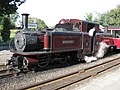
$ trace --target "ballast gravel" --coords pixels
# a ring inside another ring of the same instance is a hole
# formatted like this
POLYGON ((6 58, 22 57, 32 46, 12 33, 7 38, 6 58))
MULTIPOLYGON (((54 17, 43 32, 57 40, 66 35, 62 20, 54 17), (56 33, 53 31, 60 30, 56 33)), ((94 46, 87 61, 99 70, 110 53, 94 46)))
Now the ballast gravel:
MULTIPOLYGON (((37 83, 45 81, 58 77, 74 72, 78 71, 79 69, 79 71, 84 69, 95 65, 98 64, 111 60, 109 59, 112 58, 119 56, 120 58, 120 54, 116 54, 116 55, 111 56, 113 57, 109 57, 102 59, 100 59, 97 61, 89 63, 81 63, 65 67, 55 68, 50 69, 37 72, 29 72, 25 74, 21 74, 17 77, 10 77, 4 78, 0 77, 0 90, 12 90, 21 89, 19 88, 23 87, 37 83)), ((6 57, 5 53, 4 56, 6 57)))

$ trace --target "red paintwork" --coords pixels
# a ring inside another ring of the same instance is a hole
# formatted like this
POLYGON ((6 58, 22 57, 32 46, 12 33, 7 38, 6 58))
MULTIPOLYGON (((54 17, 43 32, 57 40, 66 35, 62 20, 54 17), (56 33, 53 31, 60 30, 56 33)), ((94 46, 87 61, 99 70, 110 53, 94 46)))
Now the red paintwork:
POLYGON ((73 24, 73 26, 76 26, 77 23, 80 23, 80 27, 79 25, 80 29, 79 27, 80 32, 88 32, 88 30, 91 30, 87 27, 89 23, 90 24, 94 24, 94 28, 95 26, 97 33, 100 29, 99 28, 99 24, 98 23, 86 21, 77 19, 72 19, 68 20, 71 21, 69 22, 73 24))
POLYGON ((44 42, 44 38, 45 37, 41 36, 36 37, 38 38, 38 40, 42 42, 43 40, 44 42))
POLYGON ((82 24, 82 21, 78 19, 70 19, 70 22, 73 24, 74 28, 79 21, 81 23, 80 27, 80 31, 82 31, 82 26, 81 28, 82 24))
POLYGON ((36 59, 26 57, 29 63, 30 64, 34 63, 38 63, 38 60, 36 59))
POLYGON ((113 38, 111 37, 103 37, 102 40, 103 41, 106 43, 108 44, 106 45, 111 45, 109 46, 114 45, 113 38))
POLYGON ((81 22, 81 20, 77 19, 70 19, 70 22, 74 25, 79 22, 81 22))
MULTIPOLYGON (((108 30, 120 30, 120 27, 112 27, 110 28, 110 27, 106 29, 108 30)), ((105 29, 107 28, 102 28, 105 29)))
MULTIPOLYGON (((119 39, 116 35, 117 33, 120 34, 118 32, 120 31, 120 27, 108 27, 107 30, 110 31, 108 30, 115 31, 115 34, 112 34, 116 36, 112 37, 112 38, 114 45, 118 48, 116 49, 120 49, 120 37, 119 39)), ((104 27, 104 29, 105 29, 105 28, 104 27)))
POLYGON ((120 28, 108 28, 108 30, 120 30, 120 28))
POLYGON ((113 38, 114 45, 118 46, 116 47, 120 49, 120 38, 113 38))
POLYGON ((68 20, 70 19, 61 19, 59 22, 59 24, 63 24, 71 22, 68 20))

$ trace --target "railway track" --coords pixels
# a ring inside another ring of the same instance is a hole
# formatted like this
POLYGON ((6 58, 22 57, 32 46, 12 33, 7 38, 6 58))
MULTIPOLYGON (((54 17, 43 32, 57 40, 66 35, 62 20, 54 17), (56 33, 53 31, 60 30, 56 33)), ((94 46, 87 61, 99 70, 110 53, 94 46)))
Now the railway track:
POLYGON ((30 85, 25 87, 19 88, 22 89, 28 89, 33 90, 37 89, 46 90, 51 90, 60 89, 73 84, 86 79, 90 78, 92 76, 96 76, 96 75, 106 71, 107 70, 111 69, 112 68, 119 67, 120 65, 120 56, 118 56, 116 57, 110 58, 110 60, 101 63, 90 67, 82 70, 79 70, 75 72, 59 77, 57 77, 53 79, 38 83, 33 84, 35 85, 30 85))
POLYGON ((8 68, 5 64, 1 64, 0 67, 0 77, 10 76, 11 75, 15 75, 15 72, 11 71, 13 70, 9 68, 8 70, 8 68))

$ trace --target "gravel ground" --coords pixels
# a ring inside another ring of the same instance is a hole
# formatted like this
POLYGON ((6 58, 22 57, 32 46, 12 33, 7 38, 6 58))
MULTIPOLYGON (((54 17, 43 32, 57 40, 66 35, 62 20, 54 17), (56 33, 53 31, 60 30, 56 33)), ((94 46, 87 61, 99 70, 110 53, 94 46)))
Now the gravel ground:
MULTIPOLYGON (((110 59, 109 57, 104 59, 99 59, 98 61, 92 62, 88 64, 89 63, 82 63, 74 65, 68 67, 58 68, 51 69, 43 71, 35 72, 36 73, 29 72, 26 74, 22 74, 18 77, 3 78, 3 80, 1 77, 0 84, 1 90, 12 90, 19 89, 19 87, 25 87, 25 86, 33 84, 44 81, 55 78, 55 77, 59 77, 64 75, 70 73, 80 70, 84 69, 88 67, 93 66, 97 64, 104 63, 102 62, 109 61, 110 59)), ((116 54, 118 55, 113 55, 112 58, 119 56, 120 56, 120 54, 116 54)), ((7 53, 6 51, 7 55, 10 55, 7 53)), ((7 56, 2 56, 5 57, 7 56)), ((7 57, 8 59, 8 56, 7 57)))
POLYGON ((2 64, 6 64, 7 63, 7 59, 10 59, 13 53, 8 50, 2 50, 4 51, 0 51, 0 66, 2 64))

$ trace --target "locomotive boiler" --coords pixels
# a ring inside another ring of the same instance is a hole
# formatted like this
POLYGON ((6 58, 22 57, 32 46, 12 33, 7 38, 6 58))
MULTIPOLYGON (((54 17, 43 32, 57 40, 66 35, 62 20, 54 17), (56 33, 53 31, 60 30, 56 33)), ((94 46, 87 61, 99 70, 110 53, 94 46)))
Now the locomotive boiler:
POLYGON ((101 33, 99 33, 99 24, 94 22, 92 22, 76 19, 61 19, 58 24, 57 23, 53 29, 47 29, 39 31, 29 31, 28 28, 28 14, 22 14, 23 22, 23 29, 20 31, 16 33, 14 40, 14 48, 15 49, 11 50, 14 54, 13 55, 9 61, 9 65, 11 65, 21 70, 27 69, 32 66, 44 67, 48 65, 50 61, 51 62, 58 61, 63 64, 69 60, 82 60, 85 55, 96 53, 99 47, 99 43, 101 42, 101 33), (90 29, 93 29, 91 28, 95 28, 95 30, 93 36, 90 36, 89 33, 90 29))

